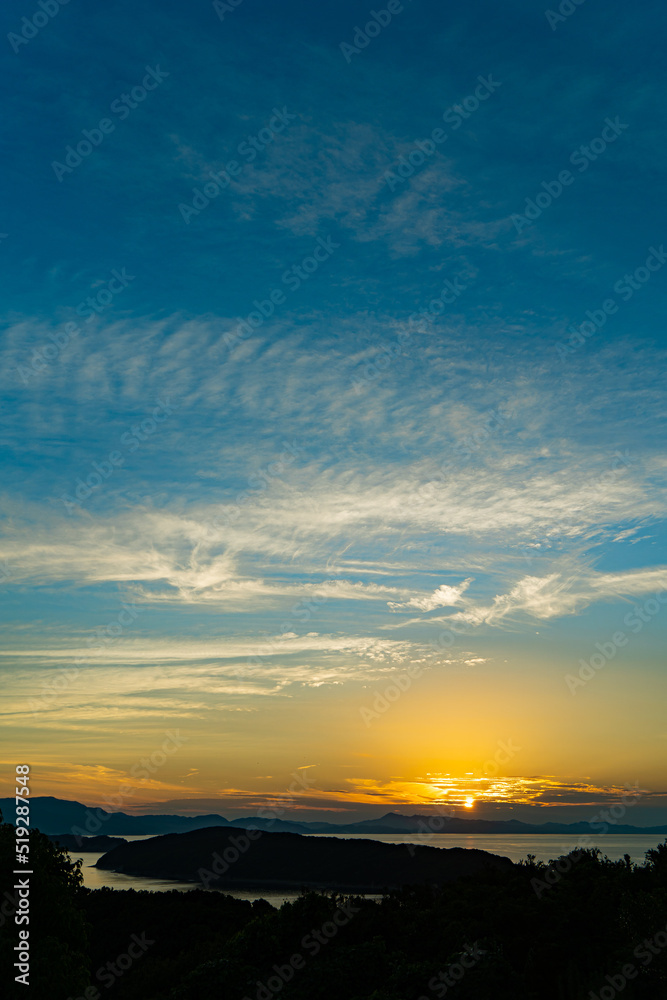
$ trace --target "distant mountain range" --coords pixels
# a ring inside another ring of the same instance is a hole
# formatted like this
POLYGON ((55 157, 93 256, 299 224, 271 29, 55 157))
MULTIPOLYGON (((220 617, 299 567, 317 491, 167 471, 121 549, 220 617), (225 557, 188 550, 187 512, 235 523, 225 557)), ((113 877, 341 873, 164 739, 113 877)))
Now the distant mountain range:
MULTIPOLYGON (((31 826, 36 827, 46 834, 73 833, 80 836, 111 835, 139 835, 183 832, 206 827, 227 825, 227 820, 217 815, 190 817, 175 815, 161 815, 134 816, 121 812, 108 813, 104 810, 85 806, 79 802, 49 797, 35 797, 30 799, 30 816, 31 826)), ((12 822, 14 818, 15 798, 1 798, 0 809, 5 820, 12 822)))
MULTIPOLYGON (((156 835, 186 832, 203 828, 226 826, 255 829, 271 832, 310 834, 314 833, 417 834, 436 833, 445 834, 515 834, 538 835, 546 834, 597 835, 607 832, 622 834, 667 835, 667 824, 645 828, 622 824, 607 824, 586 822, 529 824, 516 820, 488 820, 418 815, 407 816, 390 812, 380 818, 348 824, 341 824, 246 817, 230 821, 217 814, 194 816, 159 814, 137 816, 87 807, 79 802, 49 797, 36 797, 30 800, 31 825, 50 835, 68 833, 77 836, 98 836, 156 835)), ((6 822, 13 822, 15 799, 1 798, 0 808, 6 822)))

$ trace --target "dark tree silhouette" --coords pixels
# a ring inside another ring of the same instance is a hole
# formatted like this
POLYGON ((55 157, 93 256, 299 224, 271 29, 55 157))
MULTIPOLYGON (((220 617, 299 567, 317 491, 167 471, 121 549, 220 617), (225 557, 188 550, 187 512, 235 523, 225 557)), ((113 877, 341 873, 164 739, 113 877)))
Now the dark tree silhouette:
POLYGON ((29 924, 16 925, 15 916, 18 898, 14 885, 24 876, 11 873, 21 866, 16 861, 16 836, 14 826, 3 822, 0 812, 0 870, 2 877, 0 888, 0 974, 3 985, 3 999, 52 1000, 78 994, 88 984, 88 958, 87 923, 81 906, 84 894, 79 861, 72 861, 66 851, 58 847, 37 830, 30 830, 29 843, 30 897, 29 924), (19 942, 18 930, 25 927, 29 930, 30 958, 30 984, 29 988, 15 981, 18 971, 13 965, 17 958, 14 949, 19 942))

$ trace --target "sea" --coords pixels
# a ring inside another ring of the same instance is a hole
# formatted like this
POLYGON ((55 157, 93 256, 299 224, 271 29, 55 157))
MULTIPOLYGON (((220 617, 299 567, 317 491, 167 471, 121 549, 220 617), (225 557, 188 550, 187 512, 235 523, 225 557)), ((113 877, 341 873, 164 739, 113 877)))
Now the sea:
MULTIPOLYGON (((529 853, 539 861, 551 861, 581 846, 579 837, 570 835, 495 835, 473 834, 466 835, 448 834, 328 834, 309 834, 305 836, 326 837, 336 836, 341 839, 377 841, 390 844, 425 845, 440 848, 473 848, 509 858, 514 862, 525 859, 529 853)), ((72 852, 72 857, 80 857, 83 862, 82 870, 84 885, 92 889, 104 887, 156 891, 180 890, 187 891, 197 887, 195 883, 122 874, 93 867, 103 853, 72 852)), ((610 860, 619 860, 627 853, 634 863, 642 864, 647 850, 654 848, 665 840, 665 835, 650 835, 637 834, 627 835, 605 834, 596 837, 591 835, 591 847, 598 847, 610 860)), ((236 898, 252 901, 263 898, 276 908, 299 897, 299 891, 249 891, 224 889, 208 891, 222 891, 236 898)), ((149 839, 148 836, 127 835, 124 839, 131 841, 149 839)))

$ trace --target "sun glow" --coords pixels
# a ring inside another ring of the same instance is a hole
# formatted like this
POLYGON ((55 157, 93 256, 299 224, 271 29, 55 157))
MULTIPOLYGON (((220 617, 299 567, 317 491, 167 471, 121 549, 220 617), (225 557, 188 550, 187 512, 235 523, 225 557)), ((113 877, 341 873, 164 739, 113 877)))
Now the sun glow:
POLYGON ((466 808, 472 808, 474 804, 474 798, 467 796, 465 800, 464 804, 466 808))

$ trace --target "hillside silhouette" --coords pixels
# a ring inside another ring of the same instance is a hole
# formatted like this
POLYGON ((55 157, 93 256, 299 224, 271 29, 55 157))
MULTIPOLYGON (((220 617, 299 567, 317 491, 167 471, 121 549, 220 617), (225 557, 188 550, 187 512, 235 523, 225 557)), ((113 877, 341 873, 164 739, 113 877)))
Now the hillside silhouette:
POLYGON ((368 892, 410 884, 427 883, 442 885, 459 877, 477 874, 488 868, 507 871, 513 867, 511 860, 482 851, 458 848, 444 849, 429 847, 386 844, 370 840, 348 840, 324 837, 306 837, 291 833, 265 833, 237 828, 217 827, 180 834, 172 834, 117 846, 98 860, 96 867, 130 874, 202 882, 205 887, 254 888, 298 888, 304 886, 343 891, 368 892))
MULTIPOLYGON (((375 899, 332 893, 308 892, 277 910, 261 899, 251 903, 216 891, 158 892, 83 889, 78 864, 36 829, 29 834, 34 893, 31 900, 31 983, 29 990, 14 983, 12 948, 16 940, 11 891, 15 833, 11 824, 0 825, 3 905, 0 921, 0 972, 5 1000, 67 1000, 84 996, 120 1000, 269 1000, 278 994, 282 1000, 427 1000, 451 994, 457 1000, 580 1000, 621 995, 624 1000, 667 1000, 667 842, 648 852, 644 865, 602 858, 598 850, 579 851, 547 865, 528 857, 522 864, 496 865, 440 885, 410 885, 375 899)), ((274 836, 266 833, 252 848, 274 836)))

